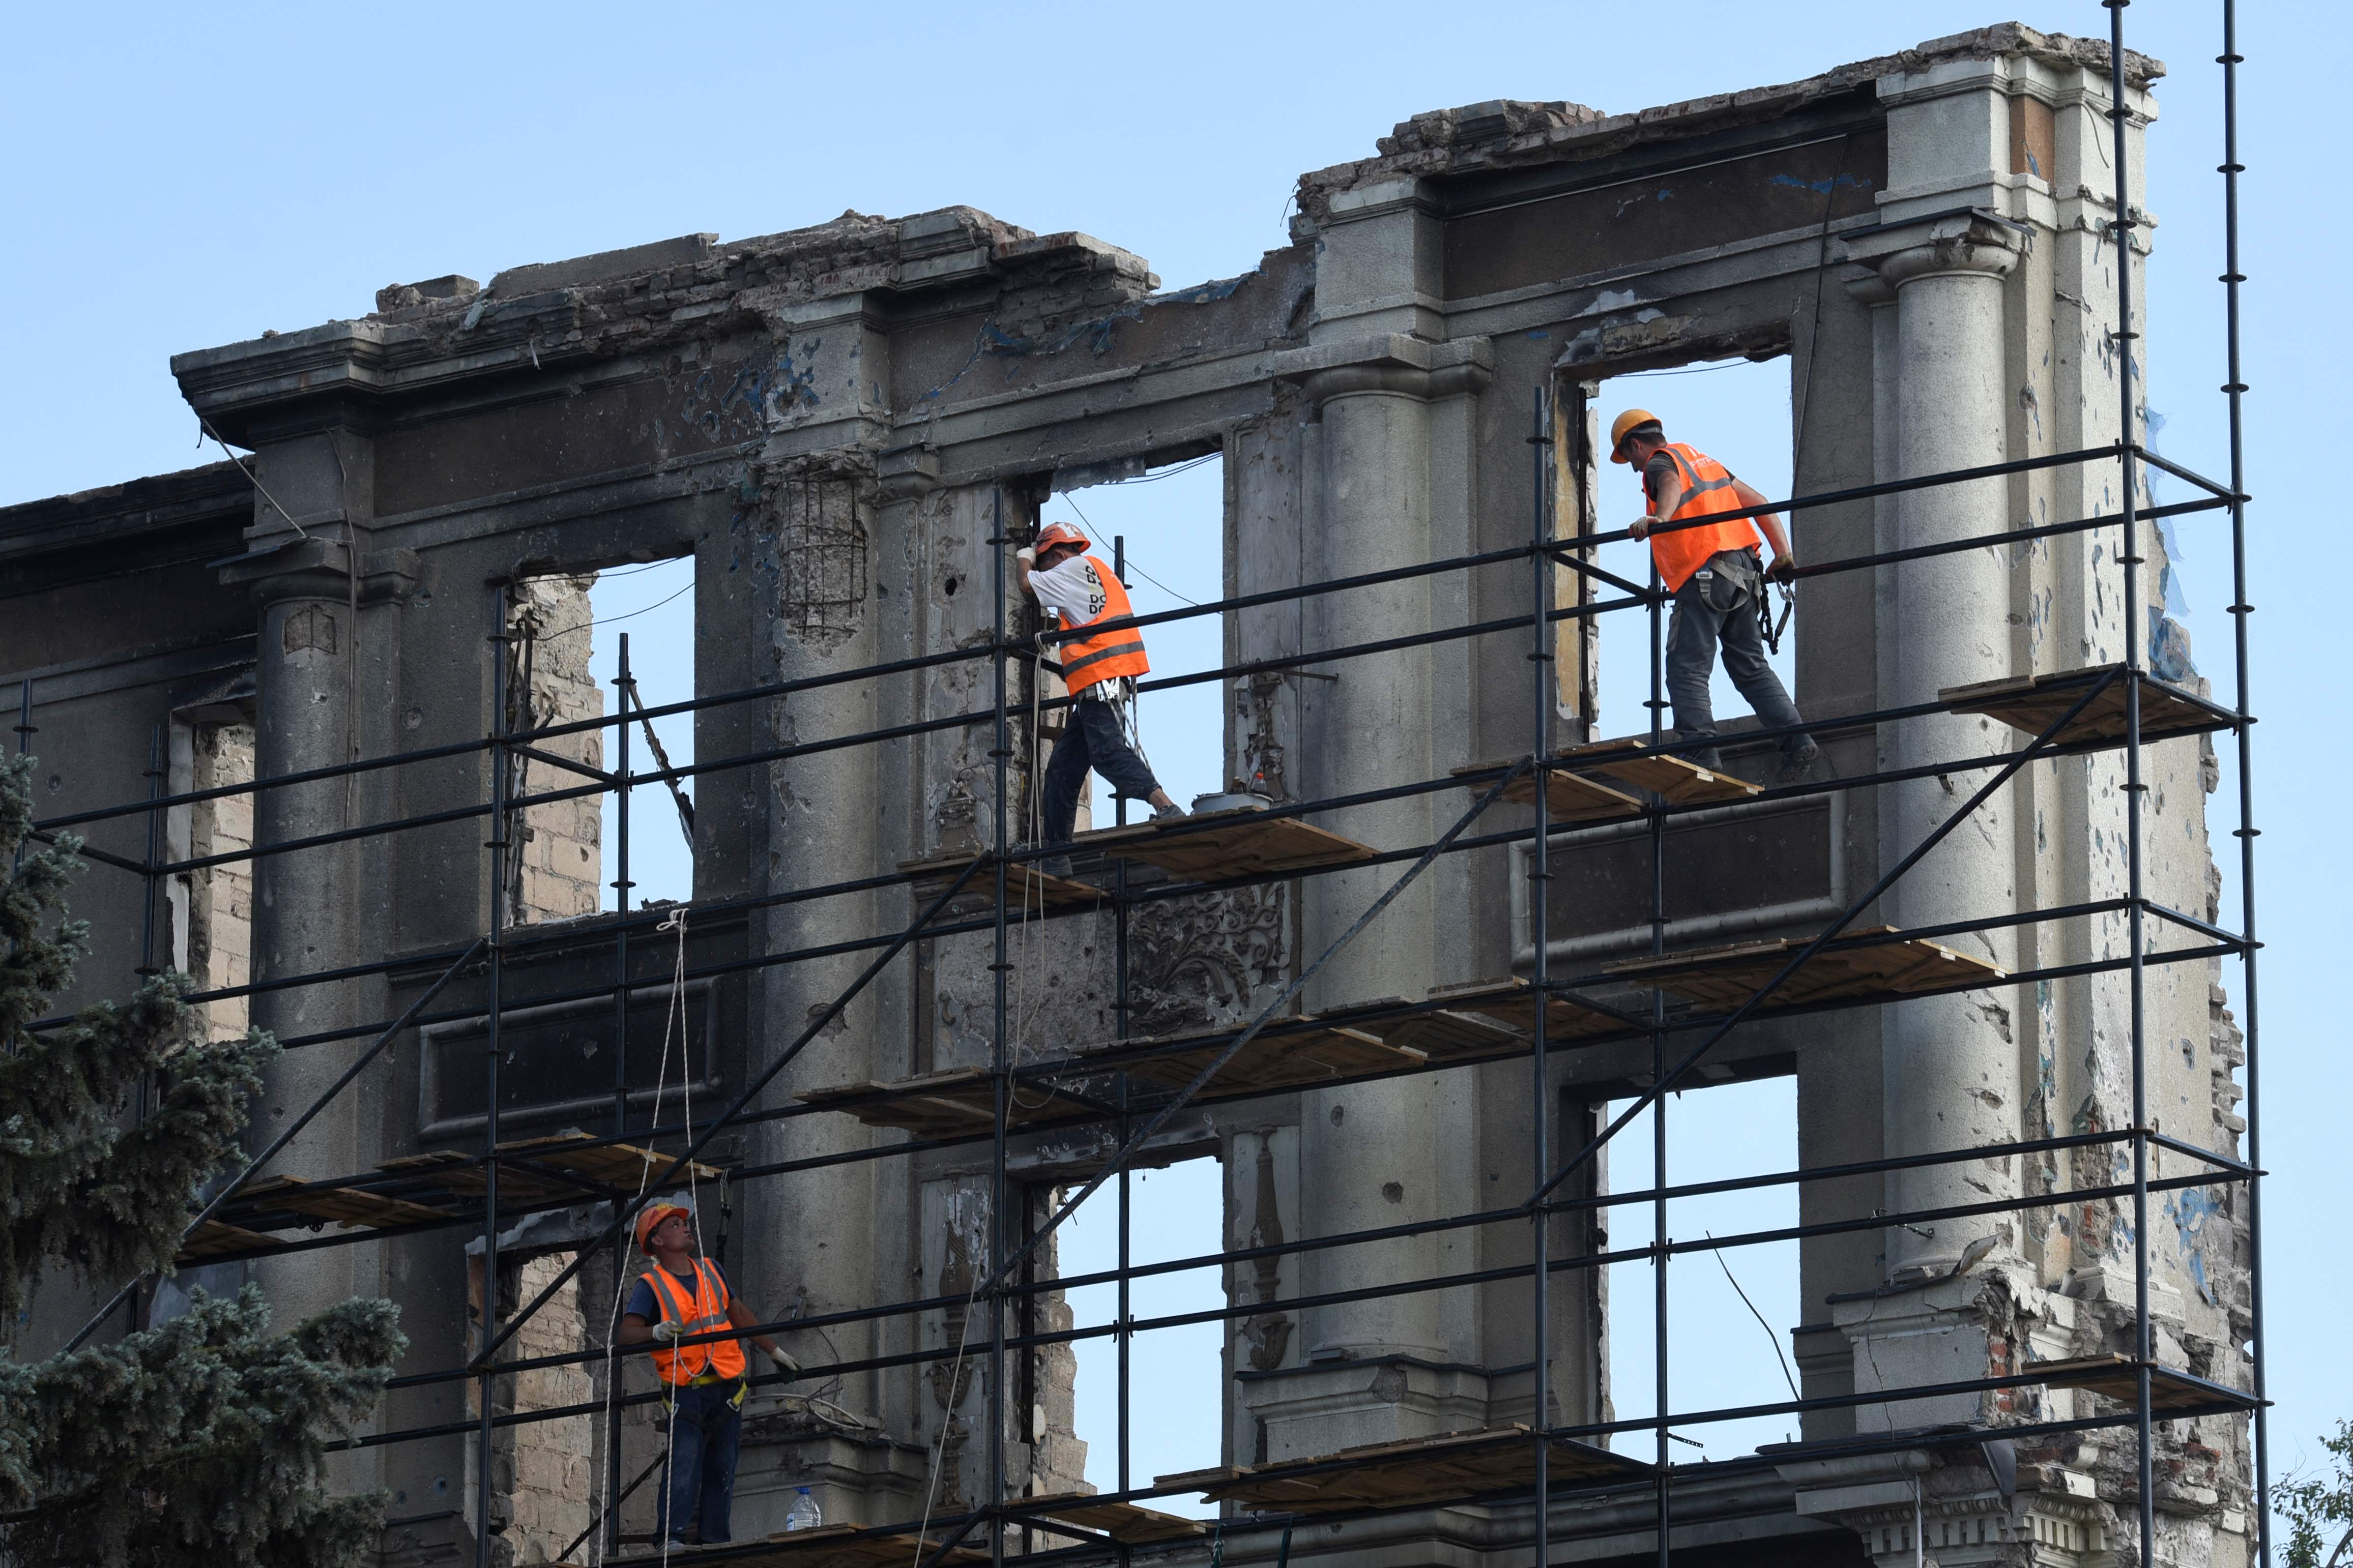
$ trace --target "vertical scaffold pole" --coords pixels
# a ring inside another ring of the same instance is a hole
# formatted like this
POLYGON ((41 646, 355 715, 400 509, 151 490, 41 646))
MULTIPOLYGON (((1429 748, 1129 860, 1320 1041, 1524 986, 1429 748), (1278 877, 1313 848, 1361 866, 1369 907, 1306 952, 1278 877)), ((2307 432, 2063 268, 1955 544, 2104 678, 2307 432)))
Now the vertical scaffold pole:
MULTIPOLYGON (((38 730, 32 722, 34 704, 34 685, 32 678, 26 677, 21 681, 18 721, 15 727, 17 754, 21 757, 29 755, 32 739, 38 730)), ((20 868, 31 837, 28 834, 19 839, 15 850, 13 869, 20 868)))
MULTIPOLYGON (((1124 1164, 1119 1173, 1117 1230, 1116 1350, 1117 1486, 1123 1493, 1131 1488, 1132 1439, 1131 1394, 1133 1340, 1128 1328, 1131 1317, 1132 1172, 1124 1164)), ((1129 958, 1130 919, 1126 859, 1113 860, 1114 963, 1114 1018, 1119 1040, 1131 1038, 1129 958)), ((1124 1147, 1130 1131, 1127 1114, 1130 1076, 1124 1068, 1119 1072, 1120 1142, 1124 1147)), ((1114 574, 1125 589, 1124 536, 1114 535, 1114 574)), ((1114 793, 1115 825, 1127 825, 1128 797, 1114 793)), ((1066 710, 1066 726, 1076 715, 1066 710)))
POLYGON ((2221 0, 2223 163, 2225 271, 2221 276, 2226 303, 2226 399, 2233 584, 2232 614, 2235 648, 2239 810, 2238 839, 2242 899, 2243 1039, 2246 1078, 2246 1160, 2252 1173, 2247 1183, 2253 1455, 2260 1561, 2268 1568, 2273 1561, 2269 1481, 2268 1410, 2263 1277, 2261 1110, 2254 846, 2260 831, 2254 826, 2251 745, 2250 631, 2245 544, 2245 480, 2242 416, 2243 383, 2242 356, 2238 189, 2237 100, 2235 0, 2221 0))
MULTIPOLYGON (((1534 758, 1534 820, 1528 876, 1534 1009, 1530 1053, 1532 1166, 1540 1177, 1551 1169, 1550 1121, 1546 1027, 1549 996, 1548 933, 1548 790, 1554 704, 1551 605, 1555 568, 1547 552, 1551 421, 1546 387, 1538 385, 1534 395, 1530 447, 1532 488, 1531 527, 1531 742, 1534 758)), ((1549 1287, 1549 1217, 1546 1205, 1537 1204, 1531 1213, 1532 1429, 1535 1433, 1533 1524, 1534 1563, 1540 1568, 1549 1563, 1549 1460, 1551 1414, 1549 1287)))
MULTIPOLYGON (((142 861, 142 956, 137 973, 142 980, 160 973, 155 962, 157 866, 162 862, 163 811, 152 805, 147 814, 145 847, 142 861)), ((149 800, 153 802, 164 795, 166 724, 159 721, 152 728, 150 763, 144 775, 149 782, 149 800)), ((140 1096, 143 1106, 145 1086, 142 1081, 140 1096)))
MULTIPOLYGON (((492 657, 491 707, 491 838, 484 843, 491 856, 486 1031, 484 1053, 485 1137, 483 1253, 480 1317, 485 1348, 497 1342, 499 1328, 499 1155, 503 917, 506 900, 509 828, 507 727, 508 688, 506 600, 503 589, 494 595, 494 633, 488 638, 492 657)), ((489 1568, 495 1468, 493 1464, 495 1359, 487 1357, 478 1375, 475 1546, 476 1568, 489 1568)))
MULTIPOLYGON (((628 1079, 629 973, 628 919, 633 884, 630 875, 629 707, 631 686, 629 633, 618 633, 615 687, 616 739, 613 771, 617 782, 615 819, 616 910, 613 1021, 614 1039, 612 1132, 617 1136, 628 1131, 628 1079)), ((605 1467, 607 1511, 604 1524, 605 1555, 617 1555, 621 1544, 622 1405, 608 1391, 605 1467)), ((611 1245, 615 1288, 607 1310, 617 1314, 620 1301, 620 1279, 628 1263, 629 1241, 625 1234, 617 1230, 611 1245)), ((617 1381, 622 1375, 620 1361, 607 1359, 608 1377, 617 1381)), ((661 1108, 656 1103, 649 1119, 658 1125, 661 1108)), ((617 1321, 607 1323, 608 1338, 617 1332, 617 1321)))
POLYGON ((2137 513, 2136 342, 2131 284, 2133 216, 2126 158, 2129 116, 2123 12, 2131 0, 2103 0, 2110 14, 2111 120, 2114 174, 2121 485, 2121 549, 2126 653, 2126 799, 2129 1019, 2131 1064, 2137 1392, 2136 1418, 2140 1561, 2147 1563, 2155 1543, 2153 1426, 2151 1413, 2150 1249, 2147 1234, 2149 1153, 2146 1079, 2144 895, 2141 731, 2142 664, 2140 553, 2137 513))
POLYGON ((987 1456, 989 1486, 986 1514, 991 1563, 1001 1568, 1006 1552, 1000 1517, 1006 1493, 1005 1424, 1007 1419, 1005 1289, 998 1279, 1005 1268, 1008 1097, 1008 882, 1009 762, 1006 547, 1008 541, 1001 487, 992 494, 990 547, 993 570, 994 774, 994 918, 992 1075, 993 1092, 993 1144, 988 1225, 988 1300, 991 1327, 987 1456))
MULTIPOLYGON (((1668 1222, 1666 1199, 1653 1198, 1654 1352, 1653 1357, 1657 1532, 1655 1545, 1657 1568, 1671 1568, 1670 1372, 1668 1330, 1668 1222)), ((1653 547, 1651 556, 1651 601, 1648 607, 1651 671, 1649 743, 1654 751, 1662 744, 1666 707, 1664 665, 1666 602, 1653 547)), ((1663 955, 1665 949, 1665 825, 1662 802, 1654 802, 1649 812, 1651 884, 1651 954, 1663 955)), ((1653 1192, 1663 1194, 1668 1179, 1667 1098, 1659 1092, 1653 1101, 1653 1192)), ((1653 990, 1651 1006, 1652 1086, 1663 1083, 1666 1074, 1665 993, 1653 990)))

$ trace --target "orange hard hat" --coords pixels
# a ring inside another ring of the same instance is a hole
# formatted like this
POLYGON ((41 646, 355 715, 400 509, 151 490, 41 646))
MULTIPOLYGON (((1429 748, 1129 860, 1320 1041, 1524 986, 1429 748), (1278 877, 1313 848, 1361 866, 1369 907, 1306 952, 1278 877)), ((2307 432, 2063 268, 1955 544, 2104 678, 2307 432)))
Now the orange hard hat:
POLYGON ((1622 464, 1629 461, 1623 451, 1623 443, 1629 435, 1645 426, 1662 426, 1662 421, 1653 414, 1641 408, 1630 408, 1619 415, 1613 422, 1610 430, 1610 461, 1622 464))
POLYGON ((673 1215, 691 1216, 691 1209, 674 1204, 658 1203, 647 1206, 638 1216, 635 1227, 636 1244, 640 1251, 648 1251, 649 1239, 653 1230, 667 1218, 673 1215))
POLYGON ((1082 551, 1090 547, 1091 542, 1084 535, 1068 523, 1057 521, 1045 527, 1037 537, 1034 547, 1040 555, 1050 549, 1065 545, 1074 545, 1082 551))

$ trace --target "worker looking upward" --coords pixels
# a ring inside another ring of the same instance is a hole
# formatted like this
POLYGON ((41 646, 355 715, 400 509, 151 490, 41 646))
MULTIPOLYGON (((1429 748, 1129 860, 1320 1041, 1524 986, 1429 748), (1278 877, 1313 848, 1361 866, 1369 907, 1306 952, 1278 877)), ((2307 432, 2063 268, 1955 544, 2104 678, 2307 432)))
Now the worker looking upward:
POLYGON ((1704 769, 1722 772, 1709 688, 1719 643, 1725 670, 1765 727, 1787 731, 1778 737, 1782 761, 1776 782, 1798 783, 1807 776, 1820 747, 1799 728, 1802 718, 1767 658, 1764 644, 1765 581, 1793 582, 1797 563, 1778 518, 1770 512, 1666 530, 1663 526, 1765 505, 1767 500, 1714 459, 1687 445, 1667 442, 1661 420, 1646 410, 1630 408, 1611 425, 1611 461, 1633 466, 1641 478, 1649 508, 1628 530, 1635 540, 1649 539, 1661 583, 1673 598, 1665 654, 1665 679, 1678 741, 1704 742, 1702 750, 1681 753, 1704 769), (1758 525, 1775 552, 1769 568, 1760 561, 1758 525))
MULTIPOLYGON (((1065 844, 1072 837, 1080 793, 1090 770, 1103 774, 1119 796, 1149 800, 1155 819, 1185 815, 1163 789, 1125 734, 1135 678, 1150 669, 1142 637, 1134 625, 1129 597, 1112 567, 1087 552, 1091 542, 1070 524, 1055 522, 1041 531, 1033 545, 1016 552, 1018 584, 1041 607, 1057 615, 1061 629, 1083 633, 1058 643, 1063 681, 1073 699, 1043 781, 1044 837, 1047 844, 1065 844)), ((1050 867, 1065 873, 1067 862, 1050 867)))
MULTIPOLYGON (((702 1543, 730 1541, 732 1498, 740 1444, 743 1404, 748 1387, 743 1342, 732 1338, 678 1347, 673 1342, 731 1324, 747 1328, 758 1321, 732 1293, 718 1263, 702 1256, 691 1210, 675 1205, 653 1204, 642 1210, 636 1226, 637 1245, 657 1263, 637 1281, 617 1336, 622 1344, 657 1343, 669 1347, 651 1353, 668 1415, 668 1474, 659 1504, 657 1533, 674 1544, 689 1544, 689 1525, 698 1518, 702 1543)), ((797 1372, 797 1363, 765 1333, 749 1336, 782 1372, 797 1372)))

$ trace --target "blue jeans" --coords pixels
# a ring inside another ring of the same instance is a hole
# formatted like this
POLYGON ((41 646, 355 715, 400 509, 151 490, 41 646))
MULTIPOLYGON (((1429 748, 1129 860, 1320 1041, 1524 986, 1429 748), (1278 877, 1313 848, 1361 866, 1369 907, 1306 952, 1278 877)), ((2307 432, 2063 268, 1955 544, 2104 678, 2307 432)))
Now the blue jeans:
POLYGON ((686 1542, 688 1522, 700 1513, 700 1540, 706 1543, 730 1541, 732 1495, 739 1453, 742 1422, 741 1412, 732 1405, 737 1384, 726 1383, 675 1389, 676 1415, 668 1425, 670 1443, 668 1472, 656 1533, 686 1542))
POLYGON ((1043 780, 1044 842, 1060 845, 1072 839, 1080 791, 1090 770, 1102 773, 1118 796, 1146 798, 1159 786, 1151 771, 1126 739, 1122 728, 1123 701, 1081 699, 1066 709, 1066 726, 1054 749, 1043 780))
MULTIPOLYGON (((1766 590, 1755 552, 1726 551, 1715 556, 1674 594, 1665 651, 1665 677, 1678 742, 1713 742, 1716 735, 1709 685, 1720 642, 1725 668, 1764 727, 1776 728, 1799 725, 1802 719, 1767 660, 1757 610, 1766 590)), ((1703 767, 1720 772, 1722 762, 1711 744, 1702 751, 1677 753, 1703 767)), ((1785 759, 1804 751, 1810 737, 1794 731, 1777 739, 1785 759)))

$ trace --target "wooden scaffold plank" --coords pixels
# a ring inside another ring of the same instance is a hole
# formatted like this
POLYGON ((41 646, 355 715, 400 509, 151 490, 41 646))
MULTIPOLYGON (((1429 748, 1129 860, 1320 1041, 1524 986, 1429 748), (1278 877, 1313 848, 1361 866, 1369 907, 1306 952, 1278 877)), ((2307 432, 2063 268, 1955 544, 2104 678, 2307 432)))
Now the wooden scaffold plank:
MULTIPOLYGON (((1155 1487, 1200 1491, 1209 1502, 1235 1501, 1259 1509, 1311 1512, 1423 1506, 1433 1501, 1525 1489, 1535 1484, 1534 1441, 1526 1426, 1512 1426, 1359 1447, 1294 1465, 1273 1467, 1232 1466, 1155 1479, 1155 1487)), ((1651 1473, 1647 1463, 1566 1438, 1548 1443, 1548 1470, 1553 1483, 1567 1486, 1638 1479, 1651 1473)))
POLYGON ((450 1211, 368 1191, 314 1183, 282 1174, 240 1190, 235 1202, 252 1212, 286 1211, 316 1219, 331 1220, 351 1228, 381 1228, 450 1219, 450 1211))
POLYGON ((184 1241, 174 1261, 183 1268, 196 1265, 210 1258, 261 1249, 276 1244, 276 1237, 213 1219, 206 1221, 190 1237, 184 1241))
MULTIPOLYGON (((995 1088, 989 1074, 976 1068, 954 1068, 887 1083, 865 1082, 800 1091, 794 1098, 807 1104, 837 1109, 869 1125, 893 1128, 925 1140, 969 1136, 992 1131, 995 1124, 995 1088)), ((1016 1128, 1103 1112, 1101 1108, 1047 1084, 1017 1083, 1008 1101, 1008 1125, 1016 1128)))
MULTIPOLYGON (((1997 965, 1928 940, 1901 937, 1892 927, 1860 930, 1815 955, 1767 998, 1767 1005, 1794 1005, 1882 996, 1892 997, 2000 984, 2008 973, 1997 965)), ((1605 973, 1637 986, 1671 991, 1701 1004, 1732 1009, 1746 1001, 1807 944, 1802 939, 1778 939, 1620 962, 1606 966, 1605 973)))
MULTIPOLYGON (((1603 820, 1639 816, 1644 808, 1640 799, 1558 765, 1546 773, 1548 815, 1554 823, 1603 820)), ((1453 769, 1451 775, 1463 781, 1462 787, 1482 795, 1491 786, 1493 774, 1512 765, 1510 762, 1491 762, 1453 769)), ((1531 773, 1515 777, 1504 790, 1501 799, 1521 805, 1534 805, 1536 793, 1535 775, 1531 773)))
MULTIPOLYGON (((1278 1020, 1245 1045, 1204 1089, 1199 1098, 1205 1100, 1270 1090, 1303 1087, 1422 1066, 1428 1060, 1421 1052, 1388 1044, 1364 1029, 1331 1026, 1303 1016, 1278 1020)), ((1232 1034, 1137 1040, 1097 1047, 1097 1052, 1154 1045, 1164 1048, 1124 1065, 1139 1084, 1173 1091, 1184 1089, 1229 1047, 1232 1034)))
POLYGON ((1246 808, 1113 828, 1079 836, 1072 847, 1155 866, 1175 876, 1196 880, 1215 880, 1241 876, 1279 874, 1370 859, 1377 853, 1372 847, 1290 816, 1271 816, 1259 809, 1246 808))
MULTIPOLYGON (((2105 665, 2086 668, 1989 681, 1944 689, 1937 698, 1951 712, 1989 716, 2030 735, 2039 735, 2062 719, 2089 687, 2122 667, 2105 665)), ((2142 677, 2140 730, 2144 742, 2220 730, 2234 722, 2234 715, 2161 680, 2142 677)), ((2123 741, 2126 731, 2127 677, 2112 681, 2053 737, 2053 744, 2123 741)))
POLYGON ((1070 1493, 1015 1500, 1013 1506, 1022 1511, 1105 1534, 1124 1544, 1136 1545, 1186 1540, 1208 1533, 1206 1522, 1127 1503, 1103 1501, 1085 1494, 1070 1493))
MULTIPOLYGON (((2039 1375, 2047 1387, 2088 1391, 2128 1406, 2137 1405, 2138 1398, 2137 1364, 2129 1356, 2112 1354, 2046 1363, 2030 1363, 2020 1371, 2039 1375)), ((2160 1418, 2253 1409, 2255 1403, 2251 1394, 2169 1368, 2150 1368, 2150 1408, 2160 1418)))
MULTIPOLYGON (((1047 872, 1033 862, 1008 862, 1006 867, 1007 895, 1009 913, 1087 907, 1107 900, 1107 893, 1085 883, 1047 872)), ((900 861, 895 869, 913 878, 913 895, 921 905, 939 897, 976 857, 965 854, 900 861)), ((995 872, 984 864, 950 904, 950 912, 965 912, 981 904, 994 904, 995 872)))
MULTIPOLYGON (((1535 991, 1528 980, 1515 976, 1511 979, 1439 987, 1430 992, 1430 1000, 1445 1003, 1450 1011, 1476 1014, 1526 1035, 1534 1031, 1535 1016, 1535 991)), ((1599 1037, 1625 1031, 1629 1024, 1556 993, 1546 996, 1545 1016, 1548 1042, 1599 1037)))
POLYGON ((1648 791, 1672 805, 1731 804, 1754 799, 1762 794, 1761 786, 1704 768, 1679 756, 1650 752, 1645 742, 1635 738, 1600 742, 1571 749, 1558 757, 1559 765, 1600 773, 1618 781, 1648 791), (1609 758, 1609 752, 1627 753, 1609 758))
MULTIPOLYGON (((857 1524, 839 1523, 804 1531, 770 1534, 761 1548, 739 1554, 732 1552, 724 1559, 729 1568, 906 1568, 917 1563, 963 1565, 989 1562, 989 1553, 959 1544, 935 1558, 946 1538, 905 1531, 865 1535, 857 1524)), ((659 1568, 693 1561, 696 1553, 673 1552, 668 1555, 653 1554, 608 1561, 607 1568, 659 1568)))

